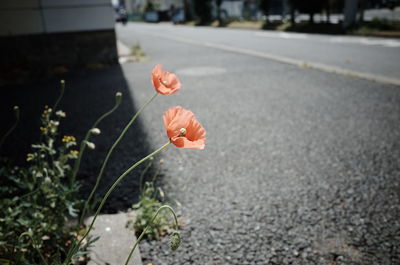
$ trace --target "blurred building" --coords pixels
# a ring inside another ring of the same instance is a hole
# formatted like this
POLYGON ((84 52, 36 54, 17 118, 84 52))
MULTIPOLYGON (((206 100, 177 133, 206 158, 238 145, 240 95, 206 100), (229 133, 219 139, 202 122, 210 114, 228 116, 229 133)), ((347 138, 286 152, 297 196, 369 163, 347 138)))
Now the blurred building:
POLYGON ((90 64, 111 64, 117 62, 116 41, 114 27, 114 14, 110 0, 0 0, 0 42, 1 70, 3 74, 14 69, 21 71, 45 72, 58 67, 62 71, 77 67, 83 67, 90 64))

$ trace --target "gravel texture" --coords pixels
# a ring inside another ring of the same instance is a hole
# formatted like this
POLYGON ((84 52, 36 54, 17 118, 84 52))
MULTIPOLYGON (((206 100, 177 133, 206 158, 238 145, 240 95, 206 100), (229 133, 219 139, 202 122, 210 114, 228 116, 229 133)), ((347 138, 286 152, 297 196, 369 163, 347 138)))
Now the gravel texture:
MULTIPOLYGON (((165 175, 162 184, 167 195, 181 203, 179 210, 186 224, 182 229, 182 247, 175 252, 169 251, 168 238, 140 244, 144 263, 161 264, 358 264, 400 264, 400 88, 303 68, 299 68, 262 59, 156 38, 143 33, 139 25, 118 29, 119 38, 128 45, 139 41, 147 54, 154 60, 141 65, 130 64, 124 65, 128 82, 147 83, 150 70, 157 63, 162 63, 167 70, 178 73, 184 87, 179 94, 161 99, 141 117, 154 146, 160 146, 164 140, 161 118, 154 119, 170 106, 179 104, 193 111, 207 130, 207 145, 204 151, 171 148, 162 153, 165 175), (218 74, 201 75, 205 67, 226 69, 218 74)), ((138 90, 132 93, 136 100, 142 101, 149 96, 138 90)))

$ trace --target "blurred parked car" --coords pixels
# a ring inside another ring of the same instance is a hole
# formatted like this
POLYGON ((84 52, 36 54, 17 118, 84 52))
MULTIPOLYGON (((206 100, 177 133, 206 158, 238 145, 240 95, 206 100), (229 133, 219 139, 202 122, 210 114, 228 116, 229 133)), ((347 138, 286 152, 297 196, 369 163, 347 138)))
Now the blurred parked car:
POLYGON ((126 24, 128 20, 128 16, 127 11, 123 8, 119 8, 117 9, 116 10, 115 20, 116 22, 120 22, 124 25, 126 24))
POLYGON ((185 22, 185 13, 183 8, 179 8, 178 10, 177 8, 172 16, 171 20, 174 24, 181 23, 185 22))
POLYGON ((154 11, 149 11, 147 12, 146 12, 144 16, 144 20, 147 22, 159 22, 159 19, 158 12, 154 11))

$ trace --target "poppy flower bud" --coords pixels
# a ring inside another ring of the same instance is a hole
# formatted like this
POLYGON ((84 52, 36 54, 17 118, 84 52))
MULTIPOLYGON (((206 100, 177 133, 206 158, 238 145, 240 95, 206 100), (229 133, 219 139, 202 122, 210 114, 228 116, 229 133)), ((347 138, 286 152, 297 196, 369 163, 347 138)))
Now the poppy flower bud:
POLYGON ((66 113, 61 110, 58 110, 56 113, 56 114, 58 117, 65 118, 66 117, 66 113))
POLYGON ((171 236, 170 241, 170 246, 172 251, 176 251, 179 247, 181 243, 181 239, 180 232, 176 231, 174 231, 171 236))
POLYGON ((115 95, 116 105, 117 103, 117 105, 121 103, 122 95, 122 93, 121 92, 117 92, 115 95))
POLYGON ((13 108, 16 118, 19 119, 20 111, 19 112, 19 107, 18 106, 14 106, 13 108))
POLYGON ((96 128, 93 128, 90 130, 91 134, 95 135, 99 135, 101 133, 100 129, 96 128))
POLYGON ((87 141, 86 140, 86 144, 88 148, 94 150, 95 148, 95 144, 91 142, 87 141))
POLYGON ((44 181, 46 184, 50 184, 52 182, 50 178, 51 177, 46 176, 44 180, 44 181))

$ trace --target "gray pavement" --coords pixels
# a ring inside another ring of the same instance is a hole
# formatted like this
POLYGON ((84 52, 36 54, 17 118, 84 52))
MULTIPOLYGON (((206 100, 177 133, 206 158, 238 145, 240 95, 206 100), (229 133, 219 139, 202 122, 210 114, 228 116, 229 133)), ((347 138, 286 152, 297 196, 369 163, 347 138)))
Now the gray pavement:
POLYGON ((162 185, 167 195, 181 203, 179 210, 186 224, 182 230, 183 245, 175 252, 169 251, 168 238, 141 244, 141 253, 145 264, 371 264, 400 264, 400 122, 400 91, 399 87, 292 65, 252 56, 160 37, 153 33, 234 45, 258 45, 256 49, 313 59, 336 65, 342 65, 349 55, 354 55, 352 66, 358 71, 365 71, 395 77, 399 74, 398 48, 347 43, 342 44, 313 41, 321 36, 310 37, 306 40, 281 39, 257 37, 257 32, 202 28, 197 29, 164 25, 131 24, 117 28, 118 38, 129 47, 139 41, 144 51, 150 58, 149 62, 124 64, 122 68, 135 106, 141 106, 153 93, 149 76, 154 65, 160 63, 168 70, 179 74, 183 87, 178 95, 159 96, 156 101, 141 117, 143 128, 153 149, 167 141, 162 122, 162 112, 175 104, 192 110, 207 130, 206 150, 187 150, 170 147, 160 155, 164 160, 162 185))
POLYGON ((266 53, 307 62, 320 63, 350 70, 393 78, 400 79, 400 69, 399 65, 400 57, 400 40, 396 39, 356 37, 348 36, 335 36, 312 34, 301 34, 269 31, 224 29, 204 27, 175 26, 170 24, 161 24, 159 25, 137 23, 131 24, 126 27, 118 27, 119 37, 123 42, 130 43, 130 40, 135 36, 140 39, 144 35, 150 35, 157 36, 160 41, 166 37, 170 37, 181 38, 187 41, 192 41, 199 44, 207 45, 211 44, 224 45, 231 47, 266 53))
MULTIPOLYGON (((90 250, 90 259, 87 265, 105 265, 109 264, 112 265, 125 264, 127 258, 133 246, 137 239, 134 233, 126 227, 127 222, 130 221, 135 220, 135 215, 131 212, 127 213, 107 214, 99 215, 96 220, 94 228, 91 234, 92 238, 99 236, 100 238, 95 242, 90 250)), ((138 248, 136 248, 128 264, 129 265, 142 265, 140 253, 138 248)), ((85 221, 88 226, 92 221, 92 216, 85 221)))

